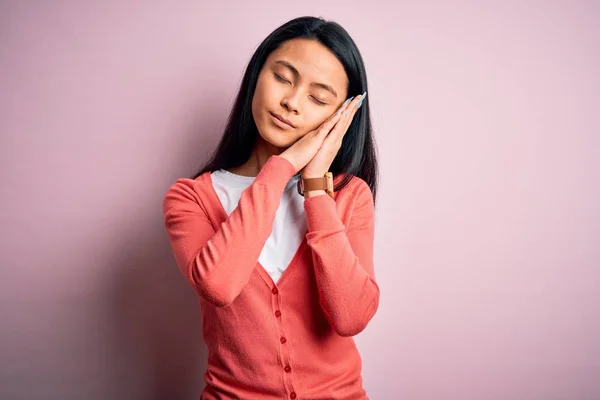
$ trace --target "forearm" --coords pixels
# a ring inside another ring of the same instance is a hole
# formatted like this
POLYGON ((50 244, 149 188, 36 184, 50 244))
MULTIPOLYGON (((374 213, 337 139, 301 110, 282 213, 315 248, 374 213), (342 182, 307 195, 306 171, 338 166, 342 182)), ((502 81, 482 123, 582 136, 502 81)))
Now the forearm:
POLYGON ((368 206, 354 211, 357 215, 354 226, 347 231, 337 213, 335 201, 328 196, 316 196, 305 200, 305 206, 308 222, 307 242, 312 250, 312 257, 321 305, 331 325, 340 335, 347 336, 355 335, 364 329, 377 310, 379 301, 379 288, 374 279, 373 264, 373 219, 368 206))
POLYGON ((225 306, 231 303, 239 294, 250 278, 264 244, 271 233, 276 212, 285 186, 294 173, 294 169, 289 162, 281 158, 270 158, 261 170, 255 181, 243 192, 238 205, 216 231, 205 212, 188 180, 178 181, 167 193, 164 204, 165 223, 175 257, 180 268, 188 280, 202 298, 216 306, 225 306))

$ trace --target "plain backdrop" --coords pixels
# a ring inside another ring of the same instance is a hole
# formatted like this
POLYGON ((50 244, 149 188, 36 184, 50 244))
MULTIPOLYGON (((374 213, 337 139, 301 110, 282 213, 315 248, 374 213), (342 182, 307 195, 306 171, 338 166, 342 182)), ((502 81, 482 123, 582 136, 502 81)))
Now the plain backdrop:
POLYGON ((162 202, 165 191, 178 178, 193 175, 214 148, 220 136, 247 63, 259 43, 281 23, 306 14, 338 21, 354 38, 364 57, 369 79, 369 99, 381 164, 381 184, 376 214, 375 274, 381 289, 380 309, 366 330, 355 337, 363 358, 364 385, 374 400, 600 400, 600 1, 305 1, 298 3, 267 1, 0 1, 0 399, 198 399, 207 360, 196 297, 175 265, 163 226, 162 202))

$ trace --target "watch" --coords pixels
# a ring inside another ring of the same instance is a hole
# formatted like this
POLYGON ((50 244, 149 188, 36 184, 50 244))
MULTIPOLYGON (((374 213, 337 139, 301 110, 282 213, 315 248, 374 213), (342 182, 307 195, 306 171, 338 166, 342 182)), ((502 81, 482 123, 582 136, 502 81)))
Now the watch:
POLYGON ((333 198, 334 189, 333 180, 333 175, 331 172, 327 172, 324 177, 320 178, 298 179, 297 185, 298 193, 306 198, 306 193, 310 191, 317 190, 325 190, 329 196, 333 198))

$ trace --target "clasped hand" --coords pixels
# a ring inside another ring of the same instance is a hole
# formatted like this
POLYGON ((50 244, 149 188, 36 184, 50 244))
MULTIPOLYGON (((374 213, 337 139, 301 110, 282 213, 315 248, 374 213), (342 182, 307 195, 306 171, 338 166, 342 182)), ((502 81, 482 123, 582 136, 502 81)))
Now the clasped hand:
POLYGON ((363 94, 349 99, 330 117, 316 129, 306 134, 290 147, 279 155, 286 158, 296 167, 296 172, 300 171, 302 178, 306 179, 318 177, 323 177, 329 170, 332 163, 340 148, 345 134, 352 121, 355 114, 366 96, 366 92, 363 94))

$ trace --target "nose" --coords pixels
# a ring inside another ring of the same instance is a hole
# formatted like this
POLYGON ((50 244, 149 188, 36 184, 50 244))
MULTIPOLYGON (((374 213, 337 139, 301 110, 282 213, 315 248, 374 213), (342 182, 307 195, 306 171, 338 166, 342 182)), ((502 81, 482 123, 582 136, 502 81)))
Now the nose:
POLYGON ((281 104, 281 106, 285 108, 288 112, 296 114, 298 114, 298 109, 299 109, 298 105, 299 101, 299 91, 292 91, 282 99, 281 104))

